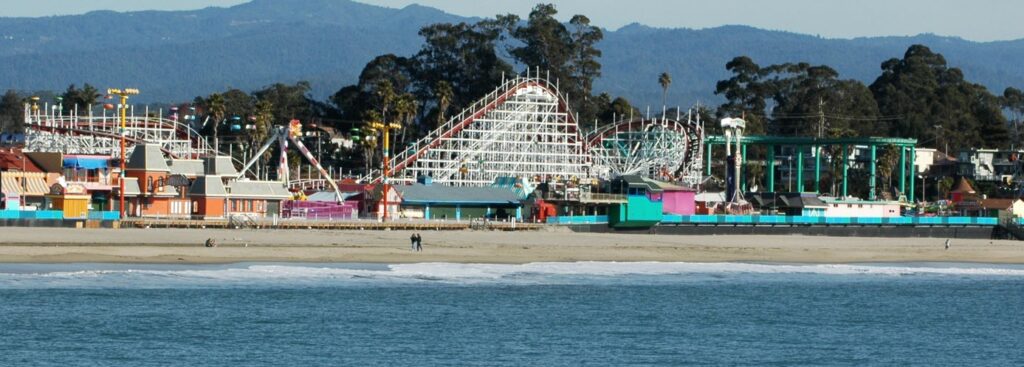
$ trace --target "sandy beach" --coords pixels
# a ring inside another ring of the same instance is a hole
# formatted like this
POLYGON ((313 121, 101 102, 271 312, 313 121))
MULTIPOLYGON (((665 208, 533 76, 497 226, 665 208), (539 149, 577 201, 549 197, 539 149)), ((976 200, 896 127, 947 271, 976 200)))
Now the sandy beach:
POLYGON ((180 229, 83 229, 7 227, 0 229, 0 263, 63 263, 86 262, 127 263, 228 263, 250 261, 293 262, 352 262, 397 263, 426 262, 504 263, 594 261, 661 261, 716 262, 731 261, 821 263, 938 261, 947 262, 1024 263, 1024 242, 1013 241, 954 239, 949 250, 944 249, 944 238, 867 238, 800 236, 697 236, 575 233, 557 228, 536 232, 446 231, 422 232, 424 252, 412 252, 409 245, 410 231, 332 231, 180 229), (215 239, 219 247, 209 248, 202 246, 207 238, 215 239))

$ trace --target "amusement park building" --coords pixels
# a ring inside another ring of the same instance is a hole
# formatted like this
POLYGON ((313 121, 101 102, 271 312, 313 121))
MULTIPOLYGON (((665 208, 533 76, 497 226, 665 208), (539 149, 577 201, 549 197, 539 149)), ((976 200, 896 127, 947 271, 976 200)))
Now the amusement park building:
POLYGON ((458 220, 476 218, 487 218, 501 220, 515 218, 522 221, 522 202, 515 192, 507 188, 495 187, 460 187, 417 183, 410 185, 395 185, 394 189, 398 194, 401 216, 408 218, 443 219, 453 219, 458 220))
MULTIPOLYGON (((157 144, 139 144, 128 158, 125 179, 126 210, 129 216, 152 217, 171 217, 205 219, 218 219, 237 214, 261 217, 280 215, 281 201, 289 199, 291 195, 280 182, 252 181, 238 178, 238 173, 228 157, 210 157, 199 160, 187 160, 167 159, 157 144)), ((117 208, 116 200, 119 188, 115 187, 115 203, 112 208, 117 208)))

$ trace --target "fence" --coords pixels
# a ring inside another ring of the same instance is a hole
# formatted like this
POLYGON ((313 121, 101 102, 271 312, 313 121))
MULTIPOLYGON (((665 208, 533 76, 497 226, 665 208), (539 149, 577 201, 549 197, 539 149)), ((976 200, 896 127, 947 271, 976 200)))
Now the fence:
MULTIPOLYGON (((992 217, 832 217, 765 215, 664 215, 661 224, 752 225, 895 225, 918 226, 957 226, 962 225, 985 226, 994 226, 999 224, 998 218, 992 217)), ((607 216, 556 216, 547 218, 547 224, 570 225, 568 224, 595 224, 608 222, 607 216)), ((1024 219, 1018 219, 1018 223, 1024 226, 1024 219)))
POLYGON ((558 216, 548 217, 545 221, 549 224, 558 224, 562 225, 575 224, 587 224, 608 223, 608 215, 593 215, 591 216, 558 216))
POLYGON ((932 225, 946 226, 951 225, 965 225, 994 226, 998 224, 998 218, 992 217, 831 217, 764 215, 665 215, 661 223, 672 224, 722 224, 767 225, 778 224, 801 225, 909 225, 913 226, 932 225))
MULTIPOLYGON (((62 211, 55 210, 22 211, 16 210, 0 210, 0 219, 29 220, 33 219, 42 220, 61 220, 65 219, 62 211)), ((85 219, 92 220, 110 221, 119 220, 119 213, 111 211, 90 211, 85 219)), ((75 219, 82 219, 80 218, 72 218, 75 219)))
POLYGON ((347 203, 319 202, 300 201, 289 200, 284 202, 282 206, 282 218, 302 218, 312 220, 329 220, 356 219, 358 212, 357 206, 347 203))

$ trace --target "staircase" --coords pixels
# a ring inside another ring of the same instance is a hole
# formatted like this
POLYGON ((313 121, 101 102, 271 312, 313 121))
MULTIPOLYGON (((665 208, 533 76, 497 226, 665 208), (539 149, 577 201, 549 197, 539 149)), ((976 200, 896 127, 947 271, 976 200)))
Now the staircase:
POLYGON ((228 216, 228 228, 239 229, 250 229, 259 228, 259 224, 251 215, 243 214, 233 214, 228 216))

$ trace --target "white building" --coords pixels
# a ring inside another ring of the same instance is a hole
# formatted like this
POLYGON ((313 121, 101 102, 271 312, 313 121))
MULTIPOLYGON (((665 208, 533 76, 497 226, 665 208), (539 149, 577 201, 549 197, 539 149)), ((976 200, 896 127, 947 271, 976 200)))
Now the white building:
POLYGON ((867 201, 852 199, 821 198, 826 203, 825 214, 826 217, 870 217, 874 218, 885 217, 896 217, 901 216, 900 206, 899 202, 893 201, 867 201))

